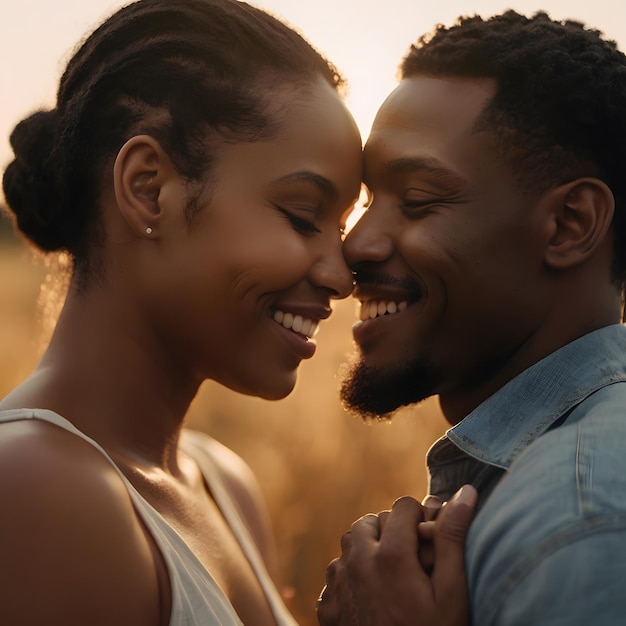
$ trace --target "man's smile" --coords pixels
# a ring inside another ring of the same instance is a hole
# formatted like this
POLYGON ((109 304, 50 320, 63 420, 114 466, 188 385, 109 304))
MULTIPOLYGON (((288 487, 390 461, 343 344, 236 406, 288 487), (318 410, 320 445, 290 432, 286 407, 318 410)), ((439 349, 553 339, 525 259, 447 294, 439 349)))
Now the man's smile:
POLYGON ((407 300, 402 300, 398 301, 392 300, 372 299, 370 300, 361 300, 359 304, 358 316, 361 321, 363 321, 386 315, 391 315, 403 311, 407 308, 408 304, 407 300))

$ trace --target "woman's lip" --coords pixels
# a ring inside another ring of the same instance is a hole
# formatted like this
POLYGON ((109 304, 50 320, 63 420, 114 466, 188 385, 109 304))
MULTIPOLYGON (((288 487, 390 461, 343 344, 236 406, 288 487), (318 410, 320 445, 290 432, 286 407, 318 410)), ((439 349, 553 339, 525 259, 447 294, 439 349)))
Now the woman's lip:
POLYGON ((288 347, 300 360, 313 358, 317 347, 315 341, 291 330, 272 320, 272 323, 276 328, 282 340, 288 347))

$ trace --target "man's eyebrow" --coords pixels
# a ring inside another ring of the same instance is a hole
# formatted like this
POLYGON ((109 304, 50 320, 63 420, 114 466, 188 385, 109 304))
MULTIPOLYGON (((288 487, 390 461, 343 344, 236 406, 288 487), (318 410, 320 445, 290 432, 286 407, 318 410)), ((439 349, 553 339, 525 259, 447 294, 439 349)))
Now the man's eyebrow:
POLYGON ((292 183, 306 183, 314 186, 324 195, 327 200, 336 200, 339 195, 338 189, 332 181, 321 175, 307 170, 303 170, 286 175, 272 182, 272 186, 284 185, 292 183))
POLYGON ((402 174, 419 172, 431 175, 436 178, 452 186, 459 187, 463 187, 468 185, 467 179, 446 167, 437 159, 430 157, 403 157, 392 160, 386 164, 386 169, 392 174, 402 174))

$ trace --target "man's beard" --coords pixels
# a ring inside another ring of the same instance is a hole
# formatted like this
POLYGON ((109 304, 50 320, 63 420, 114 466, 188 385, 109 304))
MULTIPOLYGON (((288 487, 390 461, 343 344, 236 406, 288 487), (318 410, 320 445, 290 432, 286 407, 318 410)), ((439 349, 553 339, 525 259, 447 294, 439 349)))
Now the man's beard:
POLYGON ((365 419, 390 419, 393 412, 401 407, 419 402, 435 394, 438 378, 422 359, 402 365, 383 367, 369 367, 361 356, 355 356, 352 361, 344 365, 340 370, 341 380, 340 397, 346 410, 365 419))

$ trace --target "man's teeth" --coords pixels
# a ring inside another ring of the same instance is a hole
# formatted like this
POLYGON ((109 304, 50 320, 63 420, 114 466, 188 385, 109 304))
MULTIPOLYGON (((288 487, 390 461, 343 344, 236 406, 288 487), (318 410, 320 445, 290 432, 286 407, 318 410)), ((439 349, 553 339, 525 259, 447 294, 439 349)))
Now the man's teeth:
POLYGON ((305 318, 300 315, 295 315, 278 310, 276 310, 273 315, 273 319, 284 327, 307 337, 312 337, 316 334, 318 327, 318 322, 305 318))
POLYGON ((394 301, 370 300, 360 303, 359 319, 363 321, 385 315, 404 311, 408 305, 407 301, 396 302, 394 301))

